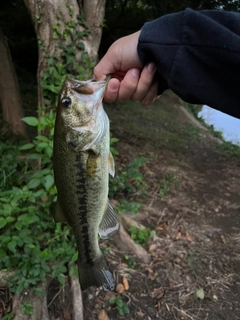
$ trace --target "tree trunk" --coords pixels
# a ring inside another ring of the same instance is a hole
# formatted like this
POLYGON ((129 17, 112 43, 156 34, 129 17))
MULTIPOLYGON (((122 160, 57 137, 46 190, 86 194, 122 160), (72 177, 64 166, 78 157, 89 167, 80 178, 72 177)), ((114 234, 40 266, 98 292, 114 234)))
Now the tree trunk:
POLYGON ((11 57, 10 51, 6 39, 0 27, 0 55, 1 59, 0 64, 0 99, 2 104, 3 114, 3 118, 9 125, 11 130, 14 134, 19 135, 26 136, 25 125, 21 120, 23 116, 23 112, 20 94, 19 88, 15 71, 11 57))
POLYGON ((31 16, 38 40, 39 55, 38 62, 38 71, 37 75, 38 79, 38 108, 46 107, 43 96, 43 89, 40 84, 43 74, 47 67, 47 59, 57 54, 58 58, 63 52, 63 47, 65 48, 69 45, 73 44, 74 50, 76 50, 75 57, 76 61, 81 64, 81 57, 84 49, 92 60, 96 61, 98 49, 100 44, 101 36, 101 25, 104 18, 105 4, 105 0, 87 0, 83 1, 83 7, 79 5, 77 0, 68 0, 68 2, 61 0, 23 0, 31 16), (79 42, 82 41, 83 46, 74 45, 75 40, 79 42), (80 39, 73 40, 73 32, 80 39), (86 23, 83 22, 82 16, 86 16, 86 23), (86 30, 89 29, 90 33, 86 30))
POLYGON ((102 28, 101 26, 104 20, 105 10, 105 4, 106 0, 87 0, 83 1, 83 8, 86 24, 90 31, 90 34, 88 38, 88 44, 90 44, 90 47, 88 48, 88 52, 91 57, 96 61, 97 59, 98 48, 99 48, 102 32, 102 28))

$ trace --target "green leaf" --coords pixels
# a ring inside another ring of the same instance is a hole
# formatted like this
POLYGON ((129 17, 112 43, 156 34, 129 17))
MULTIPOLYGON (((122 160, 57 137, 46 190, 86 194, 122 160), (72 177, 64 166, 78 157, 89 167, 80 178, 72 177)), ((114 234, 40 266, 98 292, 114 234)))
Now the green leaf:
POLYGON ((33 117, 29 116, 31 117, 26 117, 22 118, 22 122, 23 121, 29 125, 32 126, 38 126, 39 122, 37 118, 35 117, 33 117))
POLYGON ((51 147, 47 146, 45 150, 46 153, 49 158, 51 158, 53 153, 53 149, 51 147))
POLYGON ((83 42, 80 42, 76 44, 76 47, 81 50, 84 50, 85 48, 85 47, 83 42))
POLYGON ((202 300, 203 300, 205 296, 204 291, 202 288, 200 289, 196 292, 197 297, 202 300))
POLYGON ((28 214, 23 214, 18 217, 18 221, 20 221, 27 222, 28 218, 28 214))
POLYGON ((40 135, 36 137, 36 139, 41 141, 48 142, 49 140, 46 136, 40 135))
POLYGON ((57 278, 61 285, 64 285, 65 283, 65 276, 63 274, 59 274, 57 278))
POLYGON ((39 186, 41 181, 39 179, 35 178, 34 178, 30 180, 28 184, 28 188, 31 189, 33 189, 39 186))
POLYGON ((19 236, 19 237, 23 239, 24 238, 30 234, 32 232, 28 229, 24 228, 20 231, 19 236))
POLYGON ((52 175, 48 175, 45 177, 45 181, 44 185, 47 190, 51 187, 52 187, 54 183, 54 179, 52 175))
POLYGON ((213 299, 215 302, 218 301, 218 297, 215 295, 213 295, 213 299))
POLYGON ((58 39, 59 38, 56 32, 54 30, 53 35, 53 39, 58 39))
POLYGON ((21 150, 28 150, 33 148, 34 146, 34 144, 30 143, 26 143, 28 144, 25 144, 18 149, 21 150))
POLYGON ((39 296, 42 296, 47 295, 47 291, 39 289, 40 288, 36 288, 34 289, 35 293, 39 296))
POLYGON ((6 219, 5 219, 1 217, 0 218, 0 229, 4 227, 7 223, 6 219))
MULTIPOLYGON (((7 223, 11 223, 11 222, 15 221, 15 218, 14 218, 10 216, 6 217, 6 219, 7 223)), ((1 218, 0 217, 0 219, 1 219, 1 218)))
POLYGON ((120 316, 124 315, 124 312, 121 307, 118 307, 119 315, 122 315, 120 316))
POLYGON ((116 298, 110 298, 109 301, 110 304, 115 304, 116 302, 116 298))
POLYGON ((7 246, 9 250, 13 252, 14 254, 16 252, 16 248, 15 248, 17 244, 15 241, 10 241, 7 246))

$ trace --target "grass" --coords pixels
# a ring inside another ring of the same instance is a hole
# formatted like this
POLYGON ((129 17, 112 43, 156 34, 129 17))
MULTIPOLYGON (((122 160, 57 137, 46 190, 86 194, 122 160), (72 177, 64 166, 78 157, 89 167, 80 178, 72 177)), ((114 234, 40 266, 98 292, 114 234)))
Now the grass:
POLYGON ((159 195, 160 199, 161 199, 165 196, 169 194, 170 194, 172 188, 175 187, 179 186, 180 182, 179 180, 174 174, 170 173, 166 173, 166 174, 163 179, 160 180, 159 185, 160 186, 159 195))

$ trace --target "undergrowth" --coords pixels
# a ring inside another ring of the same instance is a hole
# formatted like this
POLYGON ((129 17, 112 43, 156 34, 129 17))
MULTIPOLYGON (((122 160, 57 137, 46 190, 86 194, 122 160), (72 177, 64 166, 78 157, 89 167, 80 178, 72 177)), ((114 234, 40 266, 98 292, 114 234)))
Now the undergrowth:
POLYGON ((39 119, 32 117, 24 118, 25 122, 40 129, 44 127, 49 132, 48 136, 39 135, 30 143, 25 143, 19 142, 10 146, 7 142, 0 141, 1 156, 1 164, 0 179, 2 182, 0 193, 0 228, 1 232, 0 251, 0 270, 15 271, 9 281, 11 291, 18 293, 30 286, 34 286, 36 294, 40 294, 37 288, 38 283, 44 280, 47 274, 50 274, 58 279, 61 284, 64 284, 65 279, 66 265, 71 264, 77 260, 76 247, 68 227, 55 223, 50 213, 50 206, 56 199, 56 188, 54 184, 52 164, 54 115, 52 111, 39 119), (41 165, 41 170, 37 170, 40 163, 41 165))

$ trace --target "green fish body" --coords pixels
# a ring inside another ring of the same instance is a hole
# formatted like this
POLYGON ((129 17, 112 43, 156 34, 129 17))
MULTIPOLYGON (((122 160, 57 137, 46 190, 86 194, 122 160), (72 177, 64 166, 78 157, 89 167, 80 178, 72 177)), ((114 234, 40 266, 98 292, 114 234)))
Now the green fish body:
POLYGON ((58 193, 58 199, 55 208, 55 220, 68 223, 72 228, 76 240, 78 251, 78 264, 80 285, 83 290, 91 286, 96 286, 106 291, 115 289, 115 282, 106 260, 99 247, 98 235, 104 239, 118 230, 119 226, 116 216, 108 200, 108 187, 109 173, 114 175, 114 161, 110 152, 109 121, 102 105, 102 100, 108 81, 79 81, 67 78, 60 94, 55 126, 54 141, 54 153, 53 160, 55 181, 58 193))

